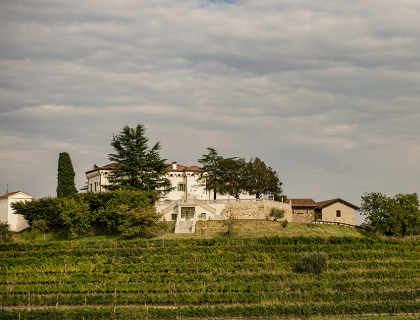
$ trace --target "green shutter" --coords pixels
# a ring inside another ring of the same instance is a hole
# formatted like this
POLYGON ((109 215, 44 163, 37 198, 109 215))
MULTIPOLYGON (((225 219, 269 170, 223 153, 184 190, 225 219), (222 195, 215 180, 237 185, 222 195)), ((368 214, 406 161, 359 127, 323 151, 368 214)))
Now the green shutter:
POLYGON ((177 186, 177 191, 179 191, 180 187, 180 186, 179 182, 177 186))

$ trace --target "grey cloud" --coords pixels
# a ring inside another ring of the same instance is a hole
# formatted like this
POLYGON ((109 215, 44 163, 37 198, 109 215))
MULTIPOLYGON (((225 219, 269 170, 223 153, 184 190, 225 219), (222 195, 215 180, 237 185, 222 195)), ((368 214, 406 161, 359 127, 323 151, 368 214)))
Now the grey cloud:
POLYGON ((285 192, 291 197, 313 197, 317 200, 341 197, 358 204, 364 191, 381 191, 392 194, 401 191, 416 191, 420 177, 416 161, 420 156, 420 98, 419 91, 420 73, 419 4, 412 1, 356 1, 350 2, 295 0, 270 1, 262 0, 229 2, 196 0, 174 1, 109 1, 59 2, 46 0, 28 1, 5 1, 0 4, 0 183, 6 180, 37 196, 54 194, 58 153, 64 151, 70 152, 77 172, 78 188, 84 184, 84 173, 94 164, 106 164, 112 136, 126 124, 133 126, 142 122, 146 124, 151 143, 161 140, 163 157, 191 165, 211 146, 228 156, 260 157, 277 170, 284 181, 285 192))

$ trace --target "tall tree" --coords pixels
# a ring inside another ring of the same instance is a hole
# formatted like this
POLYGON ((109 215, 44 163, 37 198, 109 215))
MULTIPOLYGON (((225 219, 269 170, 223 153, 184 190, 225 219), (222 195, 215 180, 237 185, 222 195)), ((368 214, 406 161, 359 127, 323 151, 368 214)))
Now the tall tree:
POLYGON ((399 235, 401 231, 401 221, 403 217, 402 208, 398 204, 396 200, 380 193, 373 192, 371 193, 364 193, 362 196, 362 204, 359 211, 363 214, 367 216, 365 220, 367 223, 373 227, 373 231, 371 237, 377 232, 383 233, 388 231, 399 235))
POLYGON ((251 159, 247 164, 246 173, 246 190, 251 194, 255 194, 257 199, 262 197, 263 194, 275 194, 282 193, 282 183, 279 179, 277 174, 275 170, 268 166, 260 159, 257 156, 255 159, 251 159))
POLYGON ((214 199, 216 199, 216 193, 221 193, 224 186, 222 185, 224 184, 221 170, 220 169, 220 164, 223 160, 223 157, 218 155, 218 153, 215 149, 211 148, 207 148, 209 154, 204 154, 202 159, 198 159, 198 162, 201 166, 202 171, 201 171, 197 181, 201 181, 206 180, 205 188, 208 192, 213 191, 214 193, 214 199))
POLYGON ((399 193, 393 197, 401 209, 402 216, 400 220, 401 226, 401 235, 407 235, 415 229, 418 229, 420 225, 420 212, 419 208, 420 206, 420 202, 417 193, 409 194, 405 194, 399 193))
POLYGON ((62 152, 64 153, 60 153, 58 163, 58 185, 56 190, 57 192, 57 198, 65 197, 73 195, 78 193, 74 182, 75 174, 69 154, 66 152, 62 152))
POLYGON ((170 185, 169 179, 165 178, 167 173, 166 168, 166 159, 162 159, 159 154, 161 147, 159 141, 151 148, 148 147, 148 139, 145 135, 146 127, 142 124, 138 124, 136 128, 131 128, 126 124, 118 135, 114 135, 111 144, 116 153, 108 155, 109 160, 116 163, 116 169, 111 172, 108 177, 110 185, 104 187, 110 190, 116 190, 121 189, 132 190, 153 191, 159 194, 171 191, 163 188, 170 185))

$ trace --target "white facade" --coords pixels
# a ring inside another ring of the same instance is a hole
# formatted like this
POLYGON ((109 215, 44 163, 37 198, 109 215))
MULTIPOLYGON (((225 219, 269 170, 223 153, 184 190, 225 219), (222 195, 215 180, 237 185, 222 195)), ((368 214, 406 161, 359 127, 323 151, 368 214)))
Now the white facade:
MULTIPOLYGON (((173 201, 185 199, 214 200, 214 193, 205 190, 205 181, 201 180, 201 181, 198 180, 201 170, 198 166, 193 166, 189 167, 178 164, 174 161, 172 164, 168 165, 167 170, 168 172, 166 177, 171 182, 171 191, 164 195, 160 200, 173 201)), ((109 185, 108 176, 111 171, 115 169, 115 164, 111 164, 85 172, 88 180, 88 192, 103 192, 107 190, 102 186, 109 185)), ((253 199, 256 197, 245 193, 240 196, 240 199, 253 199)), ((217 194, 215 199, 234 199, 230 196, 217 194)))
POLYGON ((22 215, 13 213, 14 211, 10 206, 13 202, 26 201, 32 201, 33 197, 21 191, 16 191, 18 192, 7 193, 4 195, 0 196, 0 222, 8 222, 10 225, 10 231, 20 231, 30 226, 29 225, 22 215))
MULTIPOLYGON (((224 219, 223 215, 223 211, 225 207, 226 201, 236 201, 232 196, 216 194, 216 201, 214 196, 214 192, 210 192, 205 189, 205 180, 199 180, 201 169, 196 166, 189 167, 178 164, 175 161, 167 167, 167 177, 171 184, 171 191, 164 195, 156 204, 156 211, 162 213, 167 221, 195 221, 199 219, 207 220, 214 219, 224 219)), ((88 192, 102 192, 106 191, 103 185, 109 185, 108 174, 117 167, 114 163, 85 172, 88 180, 88 192)), ((240 196, 240 200, 255 200, 255 196, 245 193, 240 196)))

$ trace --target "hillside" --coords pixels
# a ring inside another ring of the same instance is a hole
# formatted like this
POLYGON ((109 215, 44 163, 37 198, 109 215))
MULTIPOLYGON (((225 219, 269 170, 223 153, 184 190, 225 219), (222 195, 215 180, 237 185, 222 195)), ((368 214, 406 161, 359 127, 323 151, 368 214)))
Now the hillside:
POLYGON ((273 317, 280 318, 287 317, 298 318, 331 316, 335 318, 368 315, 420 313, 420 270, 418 266, 420 255, 420 244, 416 242, 404 242, 351 237, 266 237, 266 238, 236 239, 159 240, 46 242, 41 244, 22 243, 0 244, 0 290, 2 295, 0 319, 147 319, 214 318, 219 319, 273 317), (329 254, 328 270, 320 275, 300 273, 296 271, 296 260, 301 252, 323 251, 329 254))
MULTIPOLYGON (((283 230, 279 222, 263 220, 238 220, 235 230, 235 237, 244 238, 250 238, 266 236, 268 237, 275 236, 284 236, 288 237, 295 236, 336 236, 364 237, 368 234, 362 230, 343 226, 320 224, 312 224, 312 225, 297 223, 289 223, 287 227, 283 230)), ((173 234, 174 222, 169 222, 169 228, 167 232, 162 231, 153 239, 163 239, 167 240, 182 239, 212 239, 224 237, 226 232, 220 221, 202 221, 197 223, 197 228, 196 233, 190 234, 173 234)), ((78 239, 82 241, 87 240, 123 240, 118 233, 105 227, 96 227, 78 239)), ((55 229, 46 233, 46 241, 67 240, 67 232, 63 229, 55 229)), ((16 242, 24 241, 24 234, 30 231, 27 229, 13 235, 16 242)), ((42 234, 37 237, 36 241, 41 243, 44 242, 42 234)))

